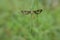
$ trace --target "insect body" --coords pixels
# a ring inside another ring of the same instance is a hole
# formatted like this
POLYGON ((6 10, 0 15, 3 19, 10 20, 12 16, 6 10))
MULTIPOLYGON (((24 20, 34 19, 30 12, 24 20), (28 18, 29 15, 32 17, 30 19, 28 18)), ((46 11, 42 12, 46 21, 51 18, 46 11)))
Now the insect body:
POLYGON ((33 13, 38 14, 42 12, 42 9, 37 10, 29 11, 24 10, 20 11, 24 14, 32 14, 33 13))

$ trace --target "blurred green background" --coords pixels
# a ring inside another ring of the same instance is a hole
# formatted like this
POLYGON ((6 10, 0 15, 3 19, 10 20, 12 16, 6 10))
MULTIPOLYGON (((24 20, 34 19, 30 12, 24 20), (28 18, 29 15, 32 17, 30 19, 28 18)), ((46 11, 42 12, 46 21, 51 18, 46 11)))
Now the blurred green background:
POLYGON ((0 40, 60 40, 60 0, 0 0, 0 40), (43 9, 43 12, 42 10, 41 14, 38 15, 38 18, 36 14, 30 15, 32 14, 26 15, 25 16, 22 12, 21 14, 21 10, 37 10, 38 9, 43 9))

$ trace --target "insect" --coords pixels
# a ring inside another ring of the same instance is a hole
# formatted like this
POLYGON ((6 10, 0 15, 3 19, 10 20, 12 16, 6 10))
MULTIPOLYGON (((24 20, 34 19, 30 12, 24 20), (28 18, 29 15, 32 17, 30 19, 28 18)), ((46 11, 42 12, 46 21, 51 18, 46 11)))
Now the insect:
POLYGON ((37 9, 39 10, 33 10, 29 11, 23 10, 21 11, 22 13, 27 15, 28 14, 32 14, 33 13, 38 14, 42 12, 44 10, 41 9, 37 9))

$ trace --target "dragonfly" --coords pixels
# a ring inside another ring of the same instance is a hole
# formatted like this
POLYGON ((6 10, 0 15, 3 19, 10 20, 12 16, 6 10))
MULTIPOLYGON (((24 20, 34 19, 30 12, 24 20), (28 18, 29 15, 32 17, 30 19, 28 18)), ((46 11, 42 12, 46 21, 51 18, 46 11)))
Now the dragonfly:
POLYGON ((32 14, 32 13, 36 14, 40 14, 43 10, 41 9, 37 9, 39 10, 33 10, 29 11, 25 10, 21 10, 21 13, 28 15, 26 14, 32 14))

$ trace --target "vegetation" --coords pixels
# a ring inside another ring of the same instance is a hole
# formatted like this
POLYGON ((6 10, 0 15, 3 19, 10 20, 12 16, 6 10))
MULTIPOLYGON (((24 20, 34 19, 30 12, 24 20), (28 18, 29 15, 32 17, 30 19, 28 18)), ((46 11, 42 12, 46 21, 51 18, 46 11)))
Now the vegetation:
POLYGON ((60 5, 56 6, 52 7, 54 6, 46 5, 50 2, 48 0, 48 2, 45 6, 44 1, 45 0, 41 1, 43 0, 0 0, 0 40, 60 40, 60 5), (36 14, 32 14, 31 16, 31 14, 25 15, 22 13, 21 14, 21 10, 37 10, 38 9, 43 9, 43 10, 39 15, 38 13, 38 17, 36 14))

